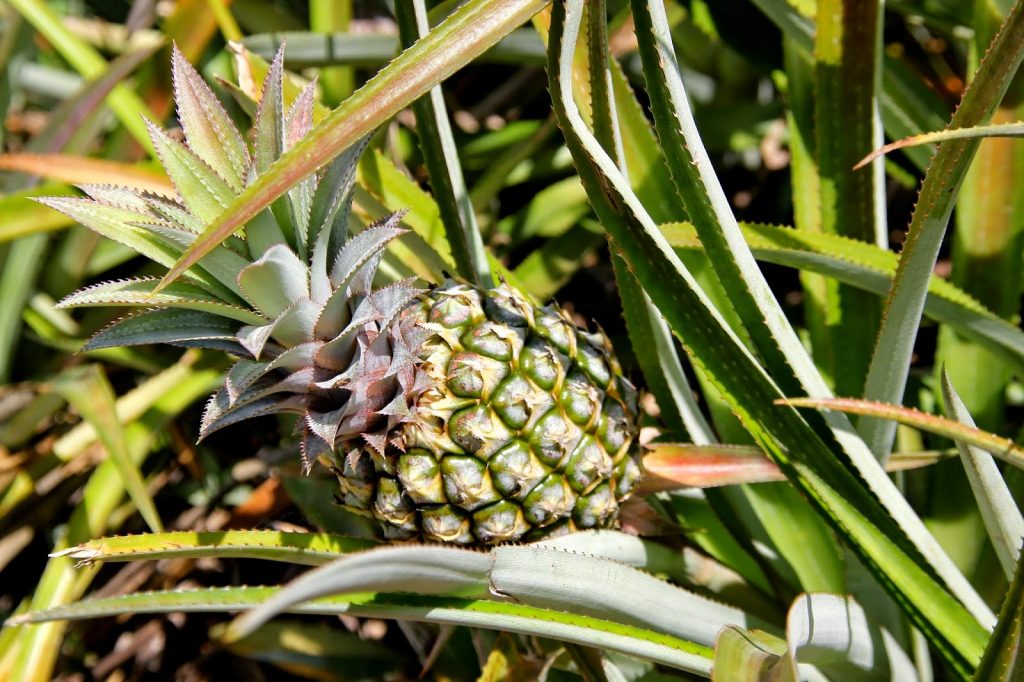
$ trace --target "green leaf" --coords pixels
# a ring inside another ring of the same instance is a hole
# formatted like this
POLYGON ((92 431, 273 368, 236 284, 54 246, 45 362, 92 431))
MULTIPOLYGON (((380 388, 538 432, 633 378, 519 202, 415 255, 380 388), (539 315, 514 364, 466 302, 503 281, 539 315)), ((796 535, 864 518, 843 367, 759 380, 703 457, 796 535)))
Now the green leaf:
POLYGON ((228 557, 261 559, 314 566, 322 565, 351 552, 373 548, 376 542, 349 538, 322 533, 295 533, 267 530, 235 530, 231 531, 183 531, 112 537, 97 539, 58 552, 53 556, 65 556, 84 564, 99 562, 147 560, 174 558, 228 557))
POLYGON ((138 469, 128 455, 123 429, 116 412, 114 393, 101 368, 95 364, 64 371, 53 384, 54 390, 62 395, 92 426, 121 477, 123 485, 152 531, 160 533, 163 529, 159 515, 138 469))
POLYGON ((182 199, 193 215, 205 223, 215 219, 233 199, 234 193, 228 184, 188 146, 171 138, 155 124, 146 120, 155 150, 161 161, 163 167, 182 199))
MULTIPOLYGON (((142 223, 146 216, 133 210, 78 197, 44 197, 37 200, 42 204, 61 212, 88 227, 100 235, 124 245, 159 264, 169 267, 187 244, 194 238, 194 234, 155 222, 142 223)), ((238 271, 249 263, 223 246, 208 254, 199 267, 189 271, 187 278, 223 300, 232 301, 238 300, 235 293, 240 293, 237 282, 238 271)))
MULTIPOLYGON (((373 618, 404 619, 500 630, 555 639, 627 654, 706 677, 711 673, 711 649, 664 634, 594 618, 517 604, 444 597, 415 596, 404 594, 354 598, 327 598, 289 608, 292 613, 339 615, 344 614, 373 618)), ((269 587, 237 587, 143 593, 84 601, 72 605, 12 618, 10 625, 61 619, 81 619, 129 613, 218 612, 253 608, 275 597, 281 589, 269 587)))
POLYGON ((472 59, 543 7, 544 0, 471 0, 449 16, 444 22, 382 69, 370 81, 323 120, 306 136, 263 173, 213 221, 170 270, 162 281, 165 285, 176 279, 203 256, 299 181, 316 170, 472 59))
MULTIPOLYGON (((873 245, 838 236, 768 225, 744 224, 740 226, 745 239, 757 259, 767 262, 822 274, 881 296, 888 291, 898 263, 898 255, 873 245)), ((950 325, 961 333, 1024 369, 1024 332, 997 316, 960 289, 939 277, 933 276, 929 282, 929 292, 924 312, 933 319, 950 325)), ((693 227, 683 222, 661 225, 662 233, 676 249, 701 249, 701 243, 693 227)))
POLYGON ((1021 679, 1024 674, 1024 658, 1020 653, 1024 644, 1024 553, 1020 553, 1014 575, 1003 601, 998 623, 990 639, 983 658, 973 678, 977 682, 1009 682, 1021 679))
POLYGON ((522 604, 608 620, 660 632, 689 641, 710 645, 719 629, 726 624, 749 624, 755 621, 738 609, 716 603, 614 561, 537 546, 513 546, 493 548, 488 554, 449 547, 387 547, 346 557, 305 574, 278 593, 273 599, 235 620, 224 636, 229 640, 240 638, 292 606, 318 597, 349 593, 402 591, 422 594, 480 597, 495 594, 522 604))
POLYGON ((166 343, 171 344, 183 344, 200 343, 204 347, 236 349, 244 355, 237 343, 238 323, 210 313, 171 308, 140 311, 124 317, 99 332, 86 343, 84 350, 92 350, 120 346, 166 343))
POLYGON ((219 177, 226 181, 234 192, 240 192, 245 184, 245 176, 249 163, 249 156, 246 144, 216 97, 199 75, 175 46, 172 52, 172 73, 174 81, 174 91, 179 120, 188 140, 189 146, 219 177))
MULTIPOLYGON (((928 291, 928 285, 957 195, 979 143, 977 139, 947 141, 941 145, 933 159, 922 185, 883 317, 864 391, 864 398, 892 402, 901 402, 909 372, 915 339, 928 291)), ((1024 58, 1024 4, 1016 3, 965 93, 948 127, 953 129, 970 127, 985 122, 997 107, 1024 58)), ((895 423, 869 418, 860 421, 858 429, 879 460, 888 456, 895 433, 895 423)))
MULTIPOLYGON (((992 457, 981 449, 958 440, 957 444, 970 484, 997 557, 1008 580, 1012 580, 1021 545, 1024 540, 1024 518, 992 457)), ((953 387, 948 374, 943 370, 941 374, 943 401, 947 416, 968 428, 974 428, 974 422, 966 407, 953 387)), ((1024 460, 1017 465, 1024 468, 1024 460)))
POLYGON ((869 489, 851 472, 847 462, 840 461, 796 413, 771 409, 770 404, 782 395, 712 307, 607 157, 590 136, 569 93, 571 86, 571 55, 579 24, 578 3, 574 3, 572 29, 564 37, 562 5, 556 2, 552 25, 549 82, 559 121, 595 210, 671 327, 754 438, 845 537, 894 597, 935 641, 939 649, 958 670, 968 671, 979 658, 987 634, 970 613, 989 621, 992 616, 962 575, 955 569, 899 493, 867 452, 852 462, 871 485, 869 489), (941 575, 972 608, 969 613, 925 568, 922 551, 941 575), (914 538, 914 545, 907 541, 908 534, 914 538))
POLYGON ((116 305, 133 306, 150 308, 155 306, 181 308, 210 313, 249 324, 267 324, 268 320, 252 310, 226 303, 197 286, 182 282, 176 282, 157 293, 153 293, 159 278, 149 277, 107 282, 86 287, 64 298, 57 304, 57 308, 73 308, 116 305))
MULTIPOLYGON (((460 276, 485 288, 493 286, 493 281, 476 217, 465 183, 441 87, 437 85, 424 96, 411 103, 417 122, 416 131, 422 147, 424 161, 450 245, 460 276)), ((407 48, 430 32, 424 0, 396 3, 395 11, 403 46, 407 48)))

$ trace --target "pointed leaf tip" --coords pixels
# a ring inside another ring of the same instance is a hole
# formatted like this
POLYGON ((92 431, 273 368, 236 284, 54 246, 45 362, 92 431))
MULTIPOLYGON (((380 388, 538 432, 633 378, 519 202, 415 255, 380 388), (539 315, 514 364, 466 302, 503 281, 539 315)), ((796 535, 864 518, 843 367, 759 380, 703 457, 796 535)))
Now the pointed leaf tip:
POLYGON ((241 192, 249 162, 248 150, 241 135, 216 96, 200 75, 176 47, 172 52, 172 76, 178 115, 190 149, 194 152, 237 192, 241 192))

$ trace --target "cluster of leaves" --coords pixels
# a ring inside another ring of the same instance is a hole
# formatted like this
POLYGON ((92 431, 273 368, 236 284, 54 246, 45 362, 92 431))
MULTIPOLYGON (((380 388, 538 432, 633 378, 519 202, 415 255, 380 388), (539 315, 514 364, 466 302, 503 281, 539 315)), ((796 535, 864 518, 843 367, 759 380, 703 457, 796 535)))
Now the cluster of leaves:
POLYGON ((276 666, 298 676, 363 679, 428 670, 449 678, 724 679, 1018 679, 1024 581, 1020 560, 1023 450, 1002 435, 1020 426, 1024 334, 1018 327, 1024 221, 1022 115, 1024 111, 1024 2, 899 3, 775 0, 487 0, 385 3, 182 0, 168 5, 138 0, 116 11, 99 1, 68 17, 41 0, 0 3, 0 108, 5 114, 0 184, 0 560, 0 677, 29 680, 86 670, 99 678, 117 669, 208 676, 246 661, 254 675, 276 666), (539 300, 554 296, 608 329, 649 392, 645 495, 622 514, 624 529, 479 552, 439 547, 378 547, 364 521, 333 505, 328 479, 303 476, 287 418, 234 427, 194 447, 199 401, 219 383, 225 361, 210 354, 144 348, 77 351, 119 311, 100 308, 71 316, 54 302, 95 278, 160 276, 168 298, 175 279, 299 182, 370 135, 353 190, 357 223, 402 210, 413 235, 388 249, 382 275, 438 282, 450 271, 485 287, 499 276, 539 300), (118 184, 171 193, 144 122, 171 118, 170 45, 201 68, 233 117, 255 106, 269 57, 286 41, 284 107, 317 77, 312 130, 211 217, 188 247, 165 255, 167 275, 31 198, 76 193, 75 184, 118 184), (68 621, 114 615, 130 617, 87 630, 68 621), (290 578, 295 564, 321 567, 280 588, 290 578), (863 158, 888 137, 892 155, 863 158), (314 615, 270 621, 282 612, 314 615))

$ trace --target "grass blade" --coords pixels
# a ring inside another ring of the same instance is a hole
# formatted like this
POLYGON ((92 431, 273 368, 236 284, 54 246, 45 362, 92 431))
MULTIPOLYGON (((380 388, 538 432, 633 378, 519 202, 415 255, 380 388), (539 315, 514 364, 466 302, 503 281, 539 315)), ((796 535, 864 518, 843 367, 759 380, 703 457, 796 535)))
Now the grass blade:
MULTIPOLYGON (((55 10, 42 0, 11 0, 10 4, 45 37, 54 48, 86 79, 100 78, 108 69, 108 65, 99 52, 68 30, 55 10)), ((108 104, 121 123, 148 152, 152 153, 153 149, 142 116, 155 119, 145 102, 126 84, 116 84, 107 97, 108 104)))
POLYGON ((9 153, 0 155, 0 170, 15 171, 73 184, 106 184, 130 187, 160 194, 173 196, 174 188, 164 173, 147 166, 64 154, 9 153))
POLYGON ((128 455, 122 424, 117 415, 113 390, 99 366, 90 365, 69 370, 61 375, 53 384, 53 388, 72 405, 93 428, 122 479, 124 487, 135 503, 150 529, 155 532, 161 532, 163 528, 157 511, 139 471, 128 455))

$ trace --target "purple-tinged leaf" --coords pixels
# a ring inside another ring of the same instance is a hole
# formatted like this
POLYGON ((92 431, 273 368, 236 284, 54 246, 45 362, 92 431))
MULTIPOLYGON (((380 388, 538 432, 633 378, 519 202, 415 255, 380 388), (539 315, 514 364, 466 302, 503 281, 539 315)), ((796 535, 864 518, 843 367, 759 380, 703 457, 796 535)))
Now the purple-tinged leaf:
MULTIPOLYGON (((407 232, 400 224, 404 211, 391 215, 368 227, 347 241, 335 260, 331 272, 331 284, 336 289, 345 289, 352 285, 363 266, 378 259, 390 241, 407 232)), ((362 291, 368 290, 369 286, 362 286, 362 291)), ((370 276, 372 284, 372 272, 370 276)))
POLYGON ((915 409, 889 403, 849 398, 819 399, 801 398, 777 399, 774 404, 838 411, 881 419, 890 420, 961 442, 976 446, 1019 468, 1024 468, 1024 449, 1009 439, 942 417, 921 412, 915 409))
POLYGON ((122 318, 99 332, 86 343, 83 350, 94 350, 111 347, 161 343, 176 344, 187 342, 200 342, 224 340, 234 342, 239 323, 216 315, 188 310, 159 308, 131 314, 122 318))
POLYGON ((155 125, 147 121, 153 145, 167 173, 185 204, 201 221, 210 222, 223 212, 233 199, 235 194, 224 180, 198 156, 186 146, 172 139, 155 125))
POLYGON ((69 308, 116 305, 155 307, 153 306, 182 308, 210 313, 250 324, 267 322, 257 313, 248 309, 226 303, 197 286, 183 282, 172 284, 158 293, 153 292, 160 279, 152 277, 120 280, 101 283, 80 290, 64 298, 57 304, 57 308, 69 308))
POLYGON ((172 73, 179 120, 184 130, 189 148, 208 164, 236 193, 242 191, 249 162, 249 154, 243 139, 212 91, 175 45, 172 51, 172 73))
POLYGON ((309 297, 308 270, 305 264, 285 245, 276 245, 268 249, 259 260, 243 268, 238 276, 238 282, 248 300, 262 313, 268 318, 275 319, 298 299, 309 297))
POLYGON ((316 126, 313 131, 275 163, 273 169, 260 174, 218 219, 210 223, 200 238, 165 276, 163 282, 167 283, 177 278, 204 254, 281 196, 300 179, 324 166, 345 149, 370 133, 396 113, 490 47, 544 7, 546 0, 471 0, 458 8, 424 38, 403 52, 357 92, 316 126))
POLYGON ((204 439, 214 432, 229 425, 257 417, 271 414, 284 413, 302 414, 304 412, 305 396, 296 396, 283 400, 278 396, 272 395, 245 405, 222 416, 213 402, 216 398, 216 393, 208 405, 202 421, 200 432, 200 440, 204 439))

